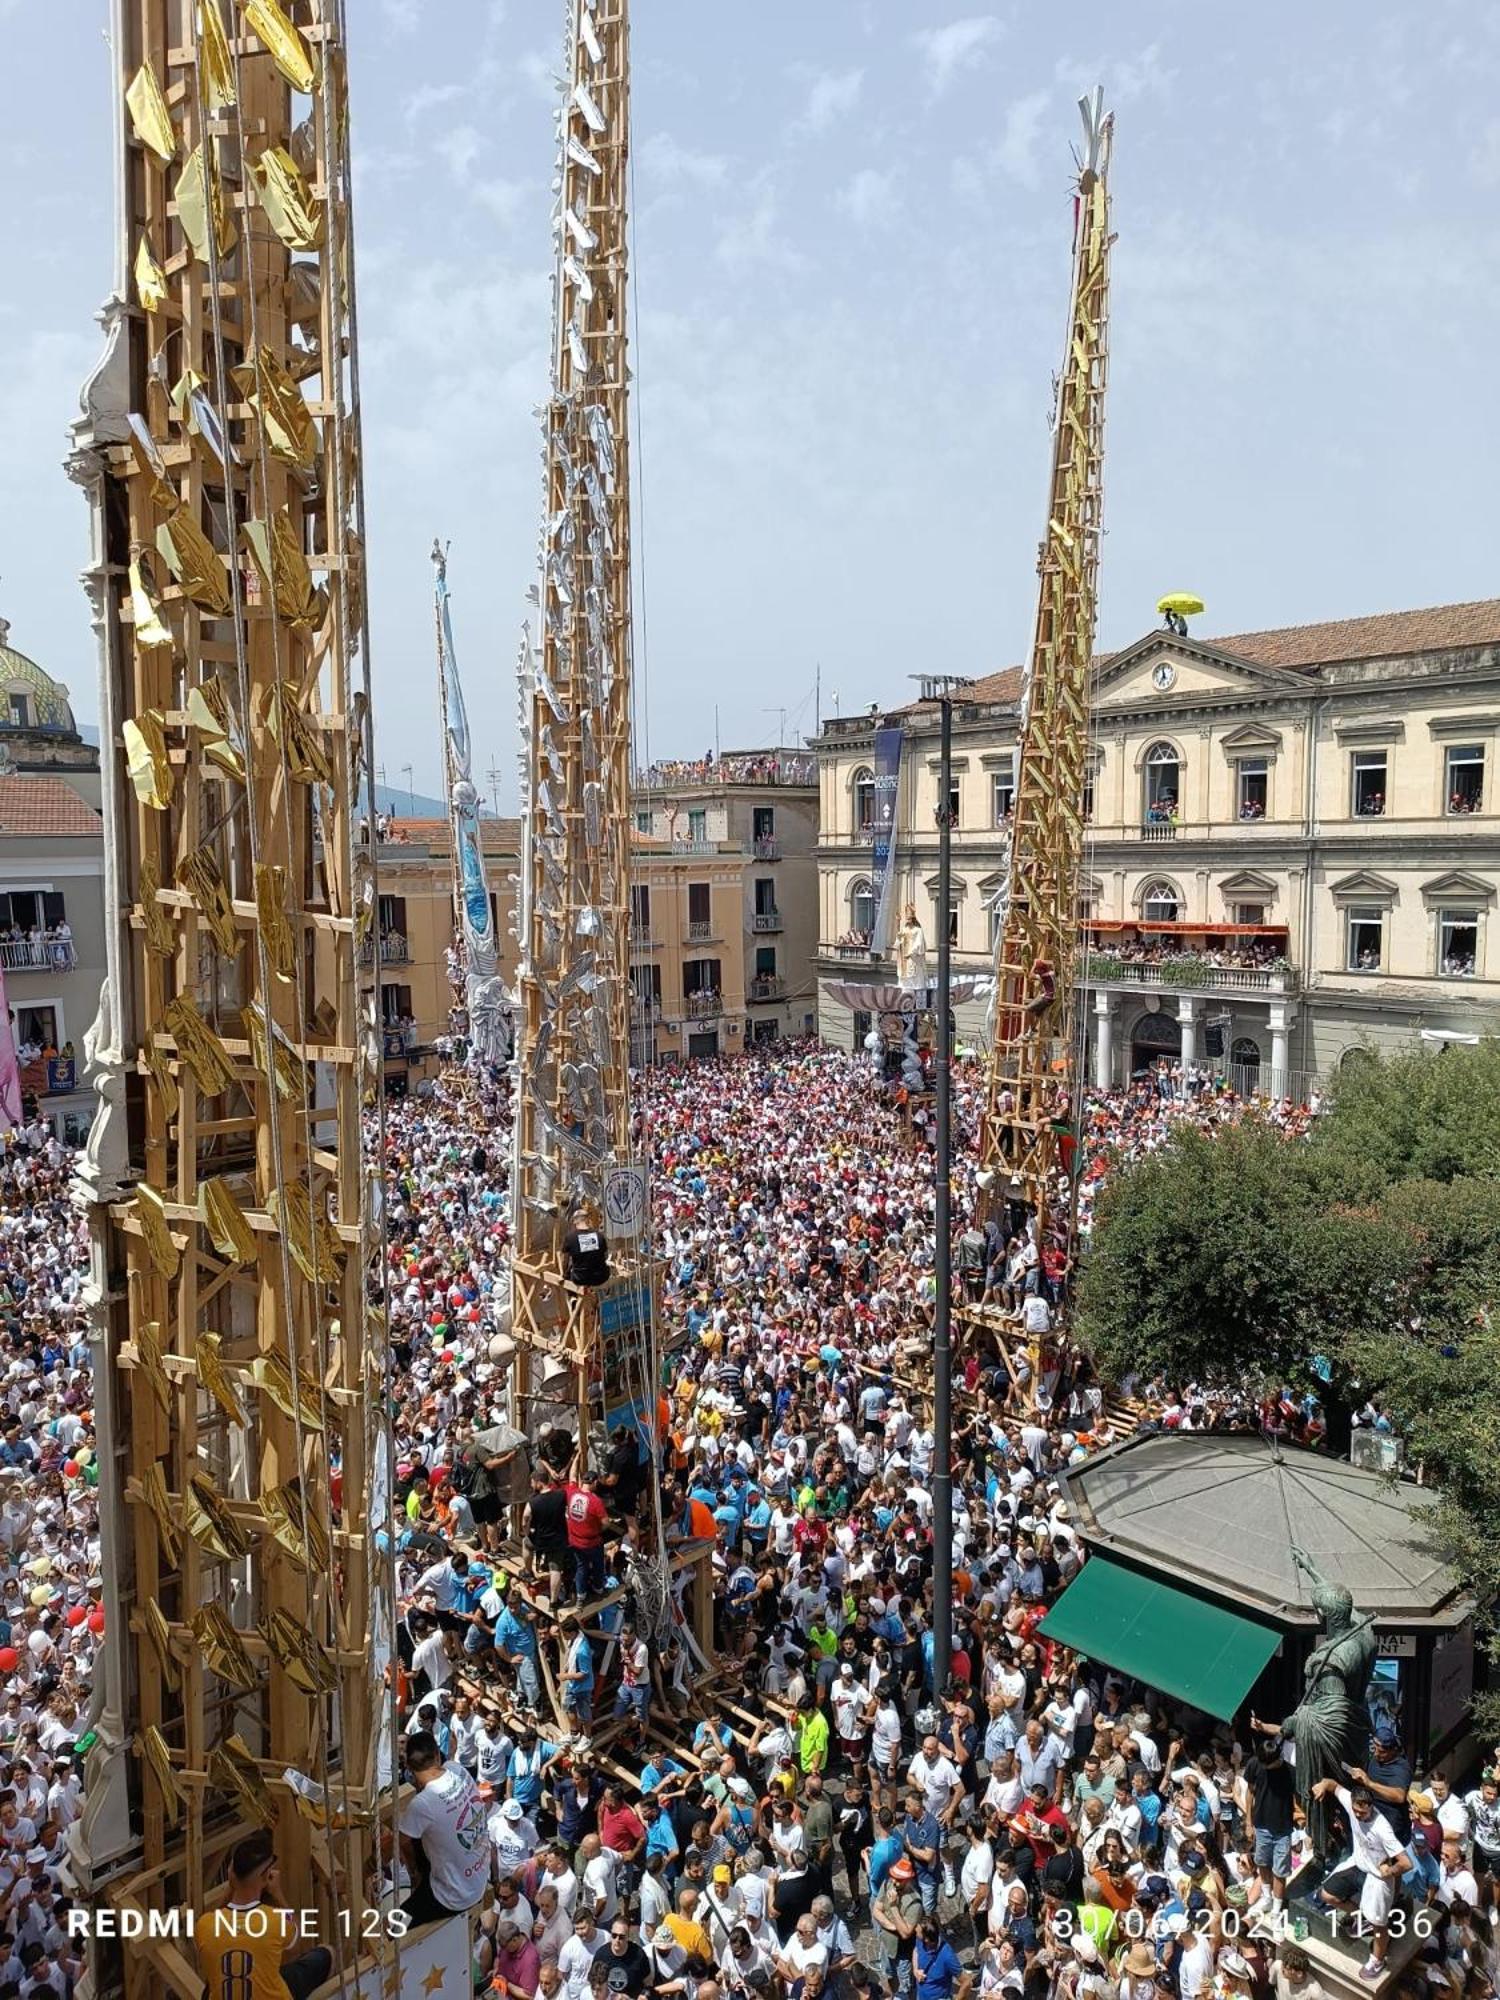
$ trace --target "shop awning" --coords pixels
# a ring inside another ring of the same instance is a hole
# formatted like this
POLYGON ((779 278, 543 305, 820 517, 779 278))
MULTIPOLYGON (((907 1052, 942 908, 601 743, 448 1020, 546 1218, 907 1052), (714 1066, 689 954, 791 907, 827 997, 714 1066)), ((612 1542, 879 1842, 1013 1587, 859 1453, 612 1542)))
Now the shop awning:
POLYGON ((1111 1666, 1222 1720, 1231 1721, 1280 1642, 1276 1631, 1097 1555, 1092 1557, 1041 1622, 1042 1634, 1101 1663, 1111 1666))

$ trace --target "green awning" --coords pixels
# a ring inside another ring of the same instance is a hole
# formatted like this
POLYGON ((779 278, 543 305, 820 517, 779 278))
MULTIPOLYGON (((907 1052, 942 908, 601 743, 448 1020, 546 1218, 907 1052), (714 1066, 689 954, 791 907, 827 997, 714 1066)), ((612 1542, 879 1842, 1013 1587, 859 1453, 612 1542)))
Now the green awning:
POLYGON ((1043 1619, 1040 1633, 1099 1662, 1109 1665, 1224 1721, 1232 1720, 1279 1643, 1278 1632, 1095 1554, 1043 1619))

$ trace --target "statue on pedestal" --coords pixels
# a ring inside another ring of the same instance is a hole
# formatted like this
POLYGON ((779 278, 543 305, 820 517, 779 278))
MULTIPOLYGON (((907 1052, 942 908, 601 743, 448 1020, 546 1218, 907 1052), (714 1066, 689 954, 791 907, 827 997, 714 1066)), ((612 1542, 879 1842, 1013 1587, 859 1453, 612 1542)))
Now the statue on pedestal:
POLYGON ((896 939, 898 982, 903 992, 922 994, 928 988, 927 956, 927 941, 913 904, 909 903, 904 908, 896 939))
POLYGON ((1313 1604, 1323 1618, 1324 1634, 1311 1651, 1304 1669, 1304 1693, 1298 1707, 1280 1724, 1262 1724, 1252 1715, 1251 1726, 1263 1735, 1291 1736, 1295 1747, 1296 1793, 1304 1810, 1315 1856, 1325 1865, 1333 1859, 1332 1807, 1313 1790, 1320 1779, 1331 1778, 1341 1785, 1349 1783, 1349 1766, 1361 1766, 1367 1756, 1371 1724, 1364 1696, 1377 1649, 1370 1615, 1355 1617, 1351 1592, 1324 1579, 1306 1553, 1294 1545, 1291 1552, 1295 1565, 1311 1580, 1313 1604))

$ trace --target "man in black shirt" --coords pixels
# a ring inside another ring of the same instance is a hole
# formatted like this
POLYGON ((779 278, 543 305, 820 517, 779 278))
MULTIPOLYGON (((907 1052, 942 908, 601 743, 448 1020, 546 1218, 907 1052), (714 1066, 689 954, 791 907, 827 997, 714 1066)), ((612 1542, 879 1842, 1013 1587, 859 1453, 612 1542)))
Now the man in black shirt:
POLYGON ((564 1240, 565 1274, 569 1282, 582 1286, 598 1286, 607 1282, 609 1275, 608 1255, 602 1233, 586 1205, 580 1205, 575 1212, 564 1240))
POLYGON ((1041 1871, 1042 1887, 1045 1895, 1071 1905, 1082 1903, 1086 1872, 1081 1849, 1074 1843, 1070 1829, 1065 1826, 1054 1825, 1051 1829, 1053 1851, 1047 1858, 1041 1871))
POLYGON ((617 1913, 611 1925, 609 1941, 597 1961, 606 1968, 610 1990, 638 1996, 644 1993, 650 1969, 645 1950, 632 1938, 629 1924, 623 1913, 617 1913))
POLYGON ((1278 1728, 1260 1724, 1252 1715, 1251 1725, 1263 1738, 1263 1754, 1249 1757, 1243 1770, 1250 1793, 1252 1827, 1254 1831, 1254 1861, 1261 1880, 1270 1884, 1276 1907, 1284 1902, 1290 1865, 1295 1776, 1282 1755, 1282 1738, 1278 1728))

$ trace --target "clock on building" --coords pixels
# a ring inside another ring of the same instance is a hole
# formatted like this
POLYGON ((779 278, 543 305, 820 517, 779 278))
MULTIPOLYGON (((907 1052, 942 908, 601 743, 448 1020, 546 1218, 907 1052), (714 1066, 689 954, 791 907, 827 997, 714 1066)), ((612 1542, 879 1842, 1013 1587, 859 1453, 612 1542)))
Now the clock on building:
POLYGON ((1155 687, 1163 692, 1171 688, 1175 681, 1176 675, 1175 667, 1169 662, 1164 660, 1158 663, 1153 669, 1151 678, 1155 687))

